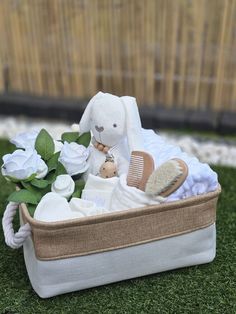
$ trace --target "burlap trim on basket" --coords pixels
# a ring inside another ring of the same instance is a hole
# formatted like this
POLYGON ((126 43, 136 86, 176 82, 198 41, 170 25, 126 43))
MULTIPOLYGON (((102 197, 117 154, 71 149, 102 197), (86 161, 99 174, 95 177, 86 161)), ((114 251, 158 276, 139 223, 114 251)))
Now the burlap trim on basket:
POLYGON ((36 257, 41 260, 52 260, 79 256, 121 248, 148 242, 189 232, 208 226, 215 222, 216 216, 216 208, 218 197, 221 191, 220 188, 216 191, 179 201, 117 212, 102 215, 52 223, 46 223, 35 220, 30 215, 25 204, 21 204, 21 212, 24 223, 28 222, 31 226, 36 257))

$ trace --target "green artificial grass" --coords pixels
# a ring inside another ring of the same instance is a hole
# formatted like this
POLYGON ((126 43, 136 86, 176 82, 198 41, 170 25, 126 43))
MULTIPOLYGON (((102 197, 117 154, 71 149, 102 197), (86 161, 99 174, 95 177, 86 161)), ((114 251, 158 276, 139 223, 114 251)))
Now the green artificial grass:
MULTIPOLYGON (((17 313, 24 314, 40 313, 47 314, 70 313, 100 313, 104 314, 113 313, 126 313, 130 314, 143 313, 197 313, 225 313, 236 313, 236 193, 236 169, 219 167, 213 167, 218 174, 223 190, 219 203, 217 215, 217 255, 215 261, 209 264, 161 273, 78 292, 71 293, 48 299, 41 300, 32 289, 25 269, 22 250, 13 250, 5 246, 2 229, 0 231, 0 313, 11 314, 17 313)), ((0 177, 0 203, 1 207, 0 214, 2 216, 7 197, 14 187, 0 177)), ((0 155, 7 153, 12 147, 3 139, 0 143, 0 155)))

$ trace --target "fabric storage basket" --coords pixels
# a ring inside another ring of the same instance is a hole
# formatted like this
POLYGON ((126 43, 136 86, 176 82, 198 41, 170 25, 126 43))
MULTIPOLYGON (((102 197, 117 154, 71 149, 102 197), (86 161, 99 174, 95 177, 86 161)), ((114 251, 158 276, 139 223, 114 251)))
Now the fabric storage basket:
POLYGON ((60 294, 92 287, 150 274, 183 267, 211 262, 215 258, 216 244, 216 232, 215 225, 217 200, 220 193, 220 187, 216 191, 183 200, 146 207, 60 222, 48 223, 37 221, 31 217, 25 204, 20 205, 21 224, 30 228, 30 235, 25 239, 23 245, 25 262, 30 281, 37 294, 43 298, 51 297, 60 294))

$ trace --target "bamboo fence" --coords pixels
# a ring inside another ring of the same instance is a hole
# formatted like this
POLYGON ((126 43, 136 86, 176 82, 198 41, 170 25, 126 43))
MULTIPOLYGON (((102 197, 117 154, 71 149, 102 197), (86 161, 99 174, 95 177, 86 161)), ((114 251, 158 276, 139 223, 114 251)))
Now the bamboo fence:
POLYGON ((134 95, 140 104, 152 105, 161 104, 168 108, 175 107, 191 109, 221 111, 221 110, 236 111, 236 0, 90 0, 0 0, 0 92, 17 92, 59 97, 70 97, 89 98, 99 90, 114 93, 118 95, 134 95))

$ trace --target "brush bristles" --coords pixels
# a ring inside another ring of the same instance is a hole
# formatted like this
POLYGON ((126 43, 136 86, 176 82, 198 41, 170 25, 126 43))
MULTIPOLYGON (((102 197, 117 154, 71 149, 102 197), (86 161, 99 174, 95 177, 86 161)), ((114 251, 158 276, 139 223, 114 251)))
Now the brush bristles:
POLYGON ((184 172, 184 170, 180 163, 176 160, 169 160, 162 165, 155 171, 153 173, 148 180, 145 190, 147 194, 152 195, 159 195, 166 192, 166 191, 171 190, 174 185, 176 185, 182 176, 184 172))

